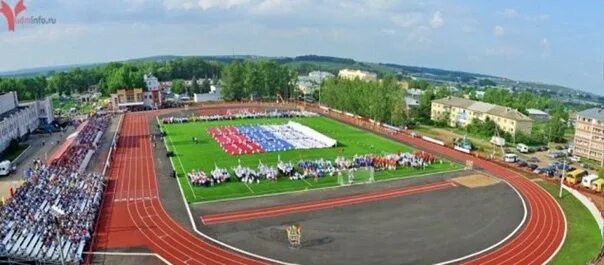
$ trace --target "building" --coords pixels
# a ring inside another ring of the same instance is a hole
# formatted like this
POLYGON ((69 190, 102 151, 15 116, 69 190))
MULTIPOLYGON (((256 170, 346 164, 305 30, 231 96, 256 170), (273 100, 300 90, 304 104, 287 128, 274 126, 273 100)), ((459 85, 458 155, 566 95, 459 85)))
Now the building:
POLYGON ((528 116, 534 120, 545 120, 549 119, 549 115, 548 113, 541 110, 535 109, 527 109, 528 116))
POLYGON ((406 96, 417 100, 420 100, 422 95, 426 92, 424 91, 419 89, 415 89, 411 88, 413 89, 407 89, 406 92, 406 96))
POLYGON ((158 109, 162 105, 163 101, 163 96, 160 90, 144 91, 140 88, 135 88, 131 89, 121 89, 116 91, 116 93, 111 94, 111 104, 113 110, 137 110, 154 109, 158 109))
POLYGON ((195 103, 199 103, 217 101, 221 101, 222 97, 220 91, 220 87, 212 85, 211 87, 211 91, 208 93, 198 94, 194 94, 193 96, 193 100, 195 103))
POLYGON ((146 87, 148 91, 160 90, 161 88, 161 86, 159 80, 154 76, 150 74, 148 75, 144 75, 144 80, 146 87))
POLYGON ((604 108, 593 108, 577 113, 576 118, 574 147, 573 154, 581 157, 599 161, 603 167, 604 165, 604 108))
POLYGON ((308 75, 302 76, 298 76, 298 83, 297 81, 298 89, 305 95, 311 94, 320 87, 320 85, 325 79, 333 77, 334 75, 328 72, 318 71, 311 71, 308 75))
POLYGON ((5 150, 9 146, 11 139, 19 139, 27 135, 35 130, 40 126, 41 122, 49 123, 53 121, 52 110, 53 110, 51 100, 47 98, 43 100, 19 104, 16 92, 9 92, 5 93, 0 93, 0 152, 5 150))
POLYGON ((376 81, 377 79, 377 74, 365 71, 359 70, 343 69, 339 71, 338 75, 340 78, 352 80, 357 79, 364 81, 376 81))
POLYGON ((407 110, 409 111, 410 110, 416 108, 420 106, 419 100, 411 97, 409 97, 408 96, 404 98, 407 110))
POLYGON ((470 124, 474 118, 484 121, 488 118, 496 123, 500 129, 513 135, 518 132, 531 133, 533 122, 531 118, 514 109, 482 102, 456 97, 448 97, 432 101, 431 119, 436 121, 446 119, 451 127, 464 127, 470 124))

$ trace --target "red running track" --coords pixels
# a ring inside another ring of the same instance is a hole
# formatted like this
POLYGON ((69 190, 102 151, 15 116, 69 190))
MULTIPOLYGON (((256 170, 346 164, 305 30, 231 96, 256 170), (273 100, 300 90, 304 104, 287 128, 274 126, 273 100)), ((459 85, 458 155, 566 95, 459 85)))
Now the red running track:
POLYGON ((478 255, 469 260, 466 264, 542 264, 548 262, 557 252, 562 245, 566 234, 566 221, 563 213, 558 203, 550 194, 535 183, 519 175, 511 170, 492 162, 459 152, 454 150, 405 135, 400 135, 401 140, 417 146, 424 150, 433 152, 461 161, 472 160, 474 165, 496 175, 510 183, 524 198, 528 212, 526 223, 523 229, 514 237, 486 254, 478 255))
POLYGON ((278 206, 231 212, 207 215, 201 217, 202 222, 207 225, 235 222, 263 218, 273 217, 291 214, 318 210, 370 202, 389 199, 408 195, 444 189, 456 186, 455 184, 449 181, 438 182, 422 185, 406 187, 355 195, 329 199, 312 201, 287 205, 282 205, 278 206))
POLYGON ((348 117, 317 111, 349 123, 364 127, 370 130, 377 131, 424 150, 459 161, 472 160, 475 167, 479 167, 505 180, 517 190, 524 198, 528 212, 526 222, 523 228, 510 239, 483 251, 451 262, 464 262, 468 264, 544 264, 554 257, 563 244, 566 234, 566 222, 563 212, 556 200, 546 191, 537 184, 498 164, 442 146, 403 134, 393 134, 380 127, 376 127, 366 122, 355 121, 348 117))
MULTIPOLYGON (((112 208, 118 209, 110 216, 111 222, 119 220, 117 228, 110 224, 106 230, 108 234, 103 242, 110 242, 105 246, 109 248, 114 244, 118 245, 123 239, 138 242, 175 264, 193 263, 198 264, 255 264, 260 262, 232 252, 227 251, 201 240, 184 229, 169 217, 158 198, 157 184, 149 140, 145 136, 149 134, 146 116, 138 114, 128 114, 125 119, 113 166, 110 173, 110 179, 115 180, 113 191, 107 192, 116 198, 111 200, 112 208), (140 241, 135 237, 111 237, 113 230, 132 225, 139 229, 140 241), (119 214, 119 209, 124 209, 127 215, 119 214)), ((459 161, 472 160, 475 166, 480 167, 510 183, 524 198, 528 212, 525 226, 510 239, 479 254, 463 258, 456 262, 465 261, 469 264, 543 264, 550 260, 557 252, 563 243, 566 233, 566 223, 562 210, 552 196, 533 182, 500 165, 406 135, 389 135, 424 150, 459 161)), ((365 125, 366 129, 372 127, 365 125)), ((340 121, 345 117, 339 117, 340 121)))
POLYGON ((124 118, 113 165, 110 171, 110 179, 116 180, 110 191, 112 207, 116 209, 125 209, 125 215, 123 211, 113 212, 109 222, 103 225, 99 237, 106 237, 98 240, 106 243, 103 247, 110 248, 116 246, 122 247, 137 243, 148 248, 173 264, 262 264, 262 262, 218 247, 202 240, 182 227, 170 217, 162 205, 160 200, 151 145, 149 136, 148 114, 127 114, 124 118), (138 232, 138 240, 120 236, 112 236, 112 232, 120 233, 121 228, 135 227, 138 232))

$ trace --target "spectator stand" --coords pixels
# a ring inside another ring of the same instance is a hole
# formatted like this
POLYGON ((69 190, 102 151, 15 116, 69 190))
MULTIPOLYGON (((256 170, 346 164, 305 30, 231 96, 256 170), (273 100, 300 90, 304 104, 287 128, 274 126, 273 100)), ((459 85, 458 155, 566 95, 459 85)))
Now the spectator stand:
POLYGON ((58 150, 59 156, 47 164, 42 164, 34 170, 32 176, 16 192, 0 210, 0 257, 5 261, 56 263, 64 262, 72 264, 82 262, 82 253, 93 232, 106 182, 103 176, 95 174, 83 174, 77 170, 90 161, 87 157, 96 147, 98 133, 104 131, 108 125, 110 119, 105 116, 94 116, 78 127, 78 132, 64 150, 58 150), (51 216, 51 209, 59 209, 64 213, 57 223, 51 216))

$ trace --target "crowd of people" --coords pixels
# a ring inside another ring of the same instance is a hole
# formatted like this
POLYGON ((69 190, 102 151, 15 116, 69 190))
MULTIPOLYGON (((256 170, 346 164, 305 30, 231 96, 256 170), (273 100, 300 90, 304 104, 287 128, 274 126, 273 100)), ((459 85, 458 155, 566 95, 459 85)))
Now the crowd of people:
POLYGON ((60 260, 60 253, 64 252, 66 260, 76 262, 80 261, 84 246, 90 241, 106 182, 105 177, 95 173, 85 174, 78 171, 86 161, 87 152, 94 149, 102 134, 109 124, 110 116, 95 116, 90 118, 84 126, 78 133, 75 140, 66 152, 49 164, 36 160, 34 167, 26 171, 28 175, 26 181, 0 209, 0 255, 18 258, 56 262, 60 260), (59 245, 57 238, 61 239, 62 245, 59 245))
MULTIPOLYGON (((240 164, 233 169, 234 174, 238 181, 246 183, 258 183, 262 180, 277 181, 279 176, 283 176, 293 180, 300 180, 308 178, 317 180, 321 177, 338 175, 343 173, 357 170, 363 168, 370 168, 377 171, 384 170, 394 170, 404 167, 410 167, 418 169, 424 169, 432 164, 436 159, 432 154, 422 151, 418 151, 414 153, 404 153, 381 155, 356 155, 349 159, 343 156, 339 156, 333 161, 324 159, 310 160, 301 160, 295 165, 290 162, 279 161, 276 168, 259 163, 258 169, 243 166, 240 164)), ((217 168, 212 173, 212 177, 208 177, 203 171, 193 171, 188 174, 190 182, 196 185, 212 186, 216 184, 227 182, 229 177, 221 179, 220 176, 230 176, 226 170, 217 168)))
POLYGON ((230 173, 225 169, 216 167, 215 169, 211 171, 210 175, 208 175, 204 172, 200 170, 194 170, 188 173, 187 175, 190 181, 193 185, 209 187, 230 181, 230 173))
POLYGON ((192 116, 170 117, 166 117, 162 119, 163 124, 184 123, 203 121, 214 121, 225 120, 244 119, 267 118, 284 118, 307 117, 315 117, 319 115, 313 112, 294 110, 273 110, 275 111, 255 112, 244 111, 222 115, 197 116, 193 115, 192 116))

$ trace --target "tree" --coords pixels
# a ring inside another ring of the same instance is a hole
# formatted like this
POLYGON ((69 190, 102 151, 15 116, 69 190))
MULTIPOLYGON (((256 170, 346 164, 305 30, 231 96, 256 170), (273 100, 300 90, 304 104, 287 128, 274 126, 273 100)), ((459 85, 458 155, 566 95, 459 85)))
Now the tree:
POLYGON ((194 75, 191 81, 191 92, 197 94, 201 93, 201 89, 198 83, 196 82, 198 81, 196 77, 194 75))
POLYGON ((419 105, 416 109, 415 113, 414 118, 420 121, 426 122, 430 122, 432 100, 436 99, 434 93, 433 89, 430 88, 424 92, 420 98, 419 103, 419 105))
POLYGON ((210 80, 207 78, 205 78, 202 83, 201 86, 201 93, 209 93, 211 91, 211 87, 210 80))
POLYGON ((598 172, 598 176, 601 178, 604 178, 604 167, 601 167, 598 172))
POLYGON ((221 91, 222 97, 226 100, 241 100, 244 96, 244 79, 245 69, 241 61, 234 61, 225 67, 222 78, 223 86, 221 91))
POLYGON ((172 85, 171 89, 172 93, 178 94, 182 94, 185 91, 184 86, 184 81, 181 79, 177 79, 172 81, 172 85))

